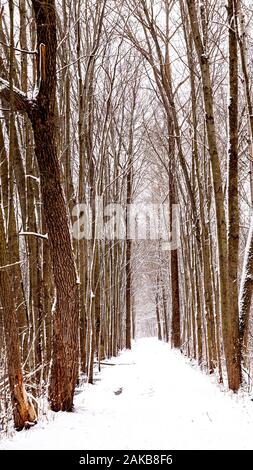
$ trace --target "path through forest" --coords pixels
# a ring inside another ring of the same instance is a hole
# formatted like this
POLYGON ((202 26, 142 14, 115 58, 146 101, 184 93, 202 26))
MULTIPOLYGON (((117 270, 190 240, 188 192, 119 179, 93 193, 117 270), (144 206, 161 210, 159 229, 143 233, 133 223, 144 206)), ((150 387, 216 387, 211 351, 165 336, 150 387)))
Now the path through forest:
POLYGON ((34 429, 17 433, 13 439, 1 441, 0 445, 2 449, 151 449, 253 449, 252 427, 253 423, 253 403, 248 396, 233 396, 216 385, 213 380, 189 364, 179 352, 171 351, 166 344, 152 338, 138 340, 134 345, 132 352, 123 352, 120 356, 109 361, 112 365, 103 365, 101 374, 97 375, 95 385, 87 385, 77 391, 75 402, 77 410, 73 413, 49 413, 34 429))

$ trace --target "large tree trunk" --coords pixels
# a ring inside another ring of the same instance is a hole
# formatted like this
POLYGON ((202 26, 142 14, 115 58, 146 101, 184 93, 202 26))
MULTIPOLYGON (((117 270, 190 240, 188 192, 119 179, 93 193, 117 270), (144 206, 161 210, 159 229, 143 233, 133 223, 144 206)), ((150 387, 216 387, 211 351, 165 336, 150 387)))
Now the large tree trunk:
POLYGON ((56 99, 56 52, 57 48, 56 27, 56 12, 54 0, 48 0, 43 3, 37 0, 33 0, 37 29, 37 48, 40 52, 38 64, 38 94, 35 107, 30 110, 30 116, 34 132, 35 148, 40 174, 42 201, 48 232, 49 243, 56 291, 55 308, 53 314, 53 341, 52 364, 49 391, 49 400, 54 411, 70 411, 73 406, 73 398, 78 372, 78 288, 74 256, 70 236, 68 214, 61 184, 61 174, 57 152, 56 99))
POLYGON ((56 298, 55 309, 53 313, 53 342, 52 365, 49 392, 49 399, 54 411, 64 410, 71 411, 73 404, 73 396, 78 374, 78 290, 74 258, 71 242, 65 201, 60 181, 60 172, 55 141, 55 127, 51 123, 43 122, 38 115, 37 119, 33 117, 33 125, 35 144, 35 150, 40 172, 42 201, 48 232, 49 243, 56 291, 56 298))

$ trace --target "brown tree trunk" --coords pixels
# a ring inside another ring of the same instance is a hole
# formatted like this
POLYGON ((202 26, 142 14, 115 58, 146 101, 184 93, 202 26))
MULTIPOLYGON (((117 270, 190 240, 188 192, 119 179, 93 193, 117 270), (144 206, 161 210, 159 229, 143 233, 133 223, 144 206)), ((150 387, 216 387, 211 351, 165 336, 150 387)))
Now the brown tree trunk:
MULTIPOLYGON (((181 328, 180 307, 179 290, 179 276, 178 253, 178 249, 170 250, 170 263, 171 285, 172 312, 171 335, 171 339, 172 347, 176 348, 180 348, 181 344, 180 330, 181 328)), ((175 148, 174 144, 173 131, 172 129, 169 130, 170 140, 170 155, 171 157, 169 175, 169 186, 170 224, 170 230, 172 233, 173 227, 172 228, 173 221, 173 205, 176 204, 175 185, 173 176, 174 154, 175 148)))
POLYGON ((56 12, 54 0, 47 0, 42 4, 37 0, 32 1, 34 7, 37 29, 37 47, 39 51, 38 70, 38 94, 36 100, 28 110, 28 113, 32 123, 35 143, 35 151, 38 163, 40 174, 42 202, 47 227, 56 294, 53 316, 53 341, 52 364, 49 391, 49 400, 54 411, 71 411, 73 406, 73 398, 78 372, 78 288, 74 256, 70 236, 68 216, 61 181, 61 175, 57 152, 57 131, 55 110, 56 106, 56 51, 57 47, 56 28, 56 12))
POLYGON ((132 185, 133 171, 132 167, 133 163, 133 131, 132 127, 133 123, 131 122, 129 137, 128 161, 127 163, 128 167, 127 178, 127 193, 126 200, 127 198, 126 221, 126 231, 127 235, 126 244, 126 331, 126 349, 131 349, 132 323, 131 325, 132 313, 132 269, 131 265, 132 251, 132 242, 129 237, 128 228, 129 220, 128 220, 130 204, 132 203, 132 185))
POLYGON ((239 211, 238 188, 238 59, 236 29, 236 18, 238 14, 237 7, 237 0, 228 0, 228 4, 227 8, 228 12, 229 44, 229 94, 230 98, 229 109, 229 139, 228 162, 228 265, 229 287, 230 333, 231 348, 229 383, 231 390, 238 390, 241 383, 241 353, 239 337, 239 317, 238 294, 238 271, 239 237, 239 211))
POLYGON ((161 341, 162 339, 162 335, 161 322, 159 308, 159 276, 157 279, 156 291, 155 300, 156 313, 157 325, 157 332, 158 340, 161 341))

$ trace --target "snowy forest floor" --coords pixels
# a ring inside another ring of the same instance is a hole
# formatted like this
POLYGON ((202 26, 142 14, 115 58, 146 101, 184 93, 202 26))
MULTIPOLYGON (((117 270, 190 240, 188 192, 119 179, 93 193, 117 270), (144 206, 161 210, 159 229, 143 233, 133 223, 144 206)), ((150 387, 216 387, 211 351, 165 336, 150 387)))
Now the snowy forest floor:
POLYGON ((142 450, 155 449, 173 450, 178 449, 253 449, 253 403, 248 395, 242 393, 233 396, 215 383, 215 378, 210 378, 185 360, 179 352, 171 351, 167 345, 152 338, 137 340, 131 352, 123 352, 119 357, 107 362, 114 365, 103 365, 101 373, 96 374, 95 385, 85 385, 77 390, 75 400, 75 413, 57 413, 48 412, 33 429, 17 433, 11 438, 4 438, 0 443, 0 449, 87 449, 91 450, 106 449, 138 449, 142 450))

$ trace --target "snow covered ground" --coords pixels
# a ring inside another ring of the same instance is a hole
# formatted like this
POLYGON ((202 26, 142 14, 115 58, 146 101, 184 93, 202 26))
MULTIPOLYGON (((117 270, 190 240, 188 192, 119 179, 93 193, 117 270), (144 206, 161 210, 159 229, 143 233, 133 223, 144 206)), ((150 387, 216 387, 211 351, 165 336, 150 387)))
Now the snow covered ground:
POLYGON ((0 443, 0 449, 87 449, 91 450, 102 449, 110 450, 115 449, 165 450, 186 449, 253 449, 253 403, 248 396, 236 396, 224 391, 196 368, 190 366, 180 353, 173 351, 165 344, 151 338, 139 340, 134 344, 132 352, 124 352, 117 358, 109 361, 118 365, 104 366, 95 385, 85 385, 83 390, 76 395, 75 404, 76 408, 74 413, 56 413, 49 412, 47 417, 31 430, 18 433, 11 439, 3 439, 0 443))

